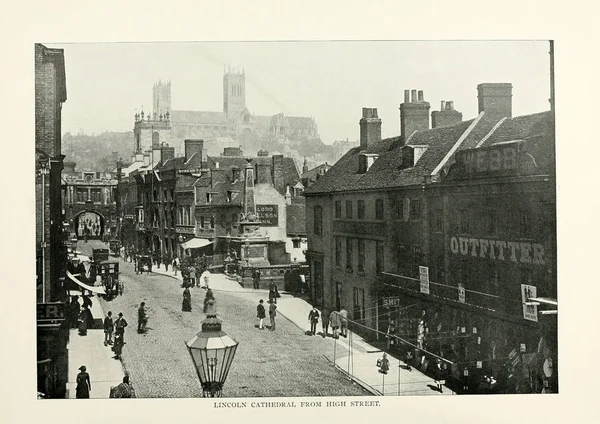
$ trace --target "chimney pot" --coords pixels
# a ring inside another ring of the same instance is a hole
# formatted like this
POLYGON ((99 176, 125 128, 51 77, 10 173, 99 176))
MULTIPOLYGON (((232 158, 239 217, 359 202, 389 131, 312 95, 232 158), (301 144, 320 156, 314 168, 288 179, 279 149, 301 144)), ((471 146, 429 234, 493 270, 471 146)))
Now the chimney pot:
POLYGON ((442 100, 441 103, 440 111, 441 109, 441 111, 445 110, 446 106, 445 107, 446 103, 446 102, 442 100))
POLYGON ((410 90, 406 89, 405 91, 404 89, 404 103, 409 103, 410 101, 410 90))
POLYGON ((449 101, 448 103, 447 101, 448 109, 449 110, 454 110, 453 103, 453 101, 449 101))
POLYGON ((424 100, 424 95, 423 90, 419 90, 418 93, 418 100, 419 102, 423 102, 424 100))
POLYGON ((411 102, 416 102, 417 100, 417 90, 411 90, 411 102))

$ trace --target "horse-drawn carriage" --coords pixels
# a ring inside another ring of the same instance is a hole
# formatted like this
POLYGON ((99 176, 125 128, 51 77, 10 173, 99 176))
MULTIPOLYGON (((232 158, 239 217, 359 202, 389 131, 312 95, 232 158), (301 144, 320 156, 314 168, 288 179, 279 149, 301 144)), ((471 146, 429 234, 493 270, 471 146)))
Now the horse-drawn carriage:
POLYGON ((103 261, 99 262, 95 262, 94 265, 96 269, 97 280, 99 278, 106 291, 106 299, 110 300, 117 296, 123 294, 123 284, 119 277, 119 262, 115 261, 103 261))
POLYGON ((121 244, 120 240, 114 239, 113 239, 109 241, 109 245, 110 253, 113 256, 119 256, 120 254, 121 244))

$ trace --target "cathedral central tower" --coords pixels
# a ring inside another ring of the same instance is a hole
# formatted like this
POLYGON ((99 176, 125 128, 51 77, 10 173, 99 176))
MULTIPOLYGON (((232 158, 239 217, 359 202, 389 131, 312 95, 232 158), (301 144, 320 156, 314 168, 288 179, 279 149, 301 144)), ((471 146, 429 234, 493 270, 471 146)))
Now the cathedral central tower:
POLYGON ((227 116, 228 122, 236 122, 245 110, 245 75, 244 71, 232 71, 229 67, 223 77, 223 110, 227 116))

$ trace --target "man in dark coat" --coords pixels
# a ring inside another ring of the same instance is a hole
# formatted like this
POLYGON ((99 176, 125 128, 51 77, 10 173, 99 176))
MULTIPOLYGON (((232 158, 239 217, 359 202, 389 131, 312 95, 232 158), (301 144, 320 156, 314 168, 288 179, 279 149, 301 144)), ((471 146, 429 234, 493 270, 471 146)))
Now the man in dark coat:
POLYGON ((138 309, 138 325, 137 329, 138 333, 143 333, 147 322, 147 318, 145 308, 145 302, 141 302, 140 306, 138 309))
POLYGON ((110 310, 104 320, 103 326, 105 335, 104 346, 107 346, 108 344, 112 345, 113 344, 112 340, 112 336, 114 327, 114 325, 112 317, 112 313, 110 310))
POLYGON ((275 323, 276 311, 277 307, 275 303, 271 300, 269 300, 269 313, 271 326, 270 330, 274 332, 276 327, 275 323))
POLYGON ((330 315, 329 309, 325 306, 324 306, 321 312, 322 332, 322 337, 324 338, 328 335, 329 319, 329 313, 330 315))
POLYGON ((319 313, 315 306, 309 313, 308 318, 308 320, 310 324, 310 332, 313 337, 316 333, 316 329, 319 318, 319 313))
POLYGON ((263 303, 263 299, 260 299, 259 303, 257 306, 257 317, 259 320, 259 329, 262 330, 264 329, 263 325, 264 319, 266 316, 265 309, 263 303))
POLYGON ((188 287, 186 286, 183 292, 183 294, 182 311, 186 312, 190 312, 192 311, 191 302, 191 293, 188 287))

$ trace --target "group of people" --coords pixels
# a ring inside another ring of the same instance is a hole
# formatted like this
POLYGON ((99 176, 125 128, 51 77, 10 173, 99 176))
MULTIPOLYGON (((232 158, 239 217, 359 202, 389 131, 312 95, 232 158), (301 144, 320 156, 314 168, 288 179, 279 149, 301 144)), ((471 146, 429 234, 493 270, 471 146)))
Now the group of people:
POLYGON ((110 310, 105 318, 103 325, 105 337, 104 340, 104 346, 112 346, 112 349, 115 354, 114 359, 120 359, 123 345, 124 345, 124 335, 125 329, 128 325, 128 324, 124 317, 122 312, 119 313, 117 320, 113 321, 112 313, 110 310), (113 340, 113 332, 114 334, 114 343, 113 340))
MULTIPOLYGON (((79 367, 80 371, 76 378, 76 399, 85 399, 90 398, 90 392, 92 389, 90 376, 85 365, 79 367)), ((129 375, 125 374, 123 378, 122 383, 110 389, 109 398, 135 398, 135 393, 133 387, 130 383, 129 375)))
POLYGON ((80 304, 80 297, 76 295, 72 296, 68 306, 70 326, 72 328, 78 328, 79 336, 86 336, 88 328, 93 328, 94 324, 94 320, 91 311, 92 302, 89 296, 83 295, 81 298, 82 300, 80 304))
MULTIPOLYGON (((192 310, 191 297, 191 293, 190 288, 186 285, 183 292, 182 311, 185 312, 191 312, 192 310)), ((214 295, 212 290, 207 286, 207 289, 204 300, 203 312, 206 313, 210 302, 214 303, 215 300, 214 295)))
MULTIPOLYGON (((270 326, 269 329, 274 332, 276 328, 276 323, 275 318, 277 314, 277 308, 276 301, 271 299, 268 301, 269 305, 268 310, 270 322, 270 326)), ((258 328, 263 331, 264 327, 264 320, 266 317, 266 311, 263 299, 260 299, 257 308, 257 317, 259 320, 258 328)))
POLYGON ((308 319, 310 326, 308 334, 312 336, 317 334, 317 324, 321 318, 322 332, 321 334, 323 338, 327 337, 329 334, 329 325, 332 329, 332 336, 338 340, 340 333, 343 337, 347 337, 348 327, 348 311, 342 306, 339 311, 330 311, 328 307, 324 306, 321 312, 315 307, 309 312, 308 319))

